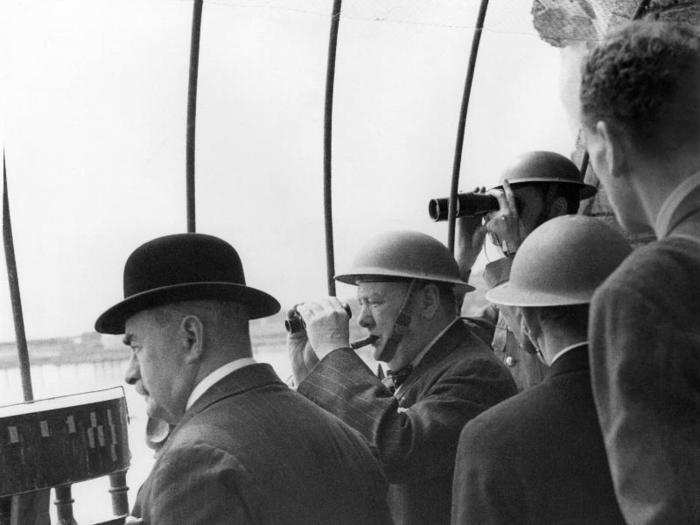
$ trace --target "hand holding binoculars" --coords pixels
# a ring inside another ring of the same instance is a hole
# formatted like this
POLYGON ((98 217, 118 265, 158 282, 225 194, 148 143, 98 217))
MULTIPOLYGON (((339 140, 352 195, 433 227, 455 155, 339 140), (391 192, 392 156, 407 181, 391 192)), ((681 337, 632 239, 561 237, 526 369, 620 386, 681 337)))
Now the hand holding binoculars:
MULTIPOLYGON (((290 334, 295 334, 305 329, 305 324, 301 316, 295 307, 287 311, 287 318, 285 321, 285 329, 290 334)), ((354 349, 358 349, 373 343, 379 338, 375 335, 371 335, 366 338, 358 341, 351 342, 350 347, 354 349)), ((348 320, 353 316, 349 305, 343 303, 343 307, 348 315, 348 320)))
MULTIPOLYGON (((297 310, 296 306, 287 311, 287 318, 285 321, 285 328, 288 333, 293 334, 305 329, 305 324, 301 316, 297 310)), ((343 304, 343 307, 347 314, 349 319, 353 316, 350 308, 348 304, 343 304)))

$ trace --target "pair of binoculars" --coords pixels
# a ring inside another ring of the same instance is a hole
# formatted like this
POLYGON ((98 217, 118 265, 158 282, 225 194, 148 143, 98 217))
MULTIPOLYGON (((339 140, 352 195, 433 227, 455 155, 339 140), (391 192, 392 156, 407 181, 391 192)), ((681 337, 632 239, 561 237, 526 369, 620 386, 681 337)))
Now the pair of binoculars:
MULTIPOLYGON (((497 211, 499 208, 498 200, 492 195, 481 193, 470 192, 457 195, 456 210, 456 217, 481 215, 493 211, 497 211)), ((449 202, 449 198, 438 198, 429 200, 428 211, 430 216, 433 221, 444 221, 448 219, 449 202)))

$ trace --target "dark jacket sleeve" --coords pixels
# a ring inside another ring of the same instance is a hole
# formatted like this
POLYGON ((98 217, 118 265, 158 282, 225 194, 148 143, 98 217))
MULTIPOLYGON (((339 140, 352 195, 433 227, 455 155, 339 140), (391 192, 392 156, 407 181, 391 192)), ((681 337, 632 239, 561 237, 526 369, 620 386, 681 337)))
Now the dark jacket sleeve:
POLYGON ((508 450, 499 450, 494 448, 493 441, 489 439, 490 434, 480 433, 481 422, 477 420, 466 425, 460 436, 456 457, 452 498, 452 524, 506 524, 521 523, 525 509, 524 494, 520 478, 515 467, 516 458, 510 457, 508 450))
POLYGON ((205 444, 196 444, 189 447, 169 451, 167 457, 157 463, 147 483, 141 491, 134 509, 134 515, 143 518, 146 524, 173 524, 177 523, 200 524, 256 523, 255 517, 251 515, 241 499, 236 478, 243 470, 234 457, 224 451, 205 444))
POLYGON ((445 370, 413 405, 406 408, 400 407, 398 401, 351 349, 338 349, 327 355, 300 385, 298 391, 360 432, 376 450, 390 483, 402 483, 418 476, 427 478, 451 472, 459 433, 466 422, 487 408, 515 393, 515 386, 506 372, 489 356, 477 356, 445 370))
POLYGON ((675 325, 672 309, 687 306, 664 304, 664 297, 653 298, 644 296, 630 287, 606 285, 595 294, 591 307, 590 338, 590 358, 593 390, 617 496, 625 518, 632 523, 696 523, 700 512, 700 393, 700 327, 675 325))

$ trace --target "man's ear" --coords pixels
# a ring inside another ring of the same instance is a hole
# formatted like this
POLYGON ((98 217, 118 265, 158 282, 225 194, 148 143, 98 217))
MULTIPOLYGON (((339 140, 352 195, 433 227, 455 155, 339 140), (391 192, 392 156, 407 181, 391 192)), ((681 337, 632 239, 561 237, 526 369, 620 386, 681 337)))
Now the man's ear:
POLYGON ((542 352, 537 341, 540 335, 539 315, 536 308, 531 308, 523 307, 521 310, 520 327, 522 331, 530 341, 538 352, 542 352))
POLYGON ((604 165, 611 176, 616 177, 623 176, 629 173, 628 142, 623 132, 618 128, 604 121, 599 121, 596 125, 595 132, 599 140, 599 148, 597 148, 598 163, 602 161, 605 163, 598 166, 604 165))
POLYGON ((431 283, 424 286, 419 297, 420 312, 422 317, 429 320, 433 319, 436 315, 440 307, 440 293, 437 286, 431 283))
POLYGON ((202 358, 204 350, 203 346, 204 338, 204 329, 201 321, 196 315, 187 315, 182 318, 179 329, 181 339, 182 349, 184 353, 184 359, 186 363, 194 363, 202 358))

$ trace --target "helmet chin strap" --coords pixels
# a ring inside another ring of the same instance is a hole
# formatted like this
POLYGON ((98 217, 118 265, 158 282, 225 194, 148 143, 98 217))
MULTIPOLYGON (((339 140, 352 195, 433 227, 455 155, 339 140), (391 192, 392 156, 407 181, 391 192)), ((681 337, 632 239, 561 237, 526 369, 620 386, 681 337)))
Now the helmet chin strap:
POLYGON ((384 362, 390 362, 395 355, 399 345, 408 331, 411 320, 412 308, 412 299, 417 287, 417 280, 412 278, 396 319, 391 334, 377 359, 384 362))

